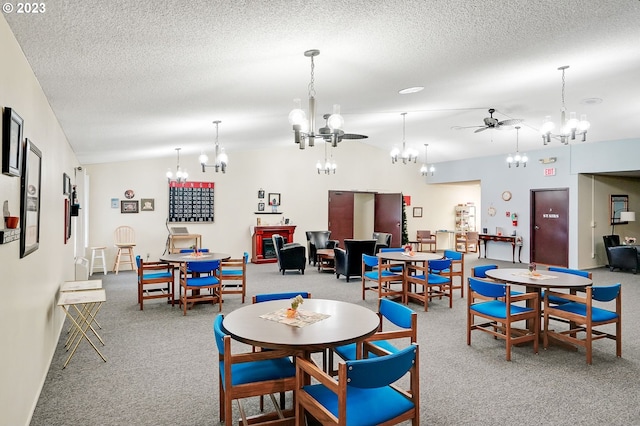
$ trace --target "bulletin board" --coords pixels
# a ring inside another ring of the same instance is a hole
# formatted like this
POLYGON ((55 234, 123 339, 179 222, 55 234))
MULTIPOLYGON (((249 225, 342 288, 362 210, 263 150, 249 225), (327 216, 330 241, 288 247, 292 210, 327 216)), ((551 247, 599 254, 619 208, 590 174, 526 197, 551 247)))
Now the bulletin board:
POLYGON ((201 223, 214 222, 214 182, 169 182, 169 210, 168 214, 169 222, 199 222, 201 223))

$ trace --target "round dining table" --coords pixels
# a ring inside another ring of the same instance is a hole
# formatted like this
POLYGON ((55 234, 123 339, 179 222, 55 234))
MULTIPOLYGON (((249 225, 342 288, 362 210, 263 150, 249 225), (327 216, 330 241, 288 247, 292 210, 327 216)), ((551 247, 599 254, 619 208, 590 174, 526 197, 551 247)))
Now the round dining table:
POLYGON ((593 283, 591 279, 574 274, 544 270, 536 271, 541 275, 537 276, 531 275, 528 269, 518 268, 497 268, 486 271, 487 276, 501 282, 521 285, 525 286, 528 292, 536 292, 540 294, 541 290, 547 288, 565 289, 574 290, 584 288, 589 286, 593 283))
POLYGON ((322 351, 346 344, 361 341, 376 333, 379 323, 379 317, 374 311, 362 306, 342 301, 319 299, 305 299, 303 304, 298 308, 301 312, 317 313, 327 315, 324 319, 299 327, 264 317, 290 306, 290 300, 277 300, 257 303, 241 307, 225 315, 223 326, 234 339, 247 344, 260 347, 274 349, 284 349, 299 353, 307 359, 312 352, 322 351))
POLYGON ((205 261, 222 260, 226 260, 230 258, 230 254, 225 253, 213 252, 200 252, 198 256, 194 256, 193 253, 179 253, 165 254, 158 258, 162 261, 172 263, 197 262, 205 261))
POLYGON ((443 254, 420 252, 414 252, 413 256, 404 252, 393 252, 381 252, 377 253, 377 257, 386 260, 397 262, 403 262, 407 263, 412 262, 425 262, 430 260, 443 259, 443 254))

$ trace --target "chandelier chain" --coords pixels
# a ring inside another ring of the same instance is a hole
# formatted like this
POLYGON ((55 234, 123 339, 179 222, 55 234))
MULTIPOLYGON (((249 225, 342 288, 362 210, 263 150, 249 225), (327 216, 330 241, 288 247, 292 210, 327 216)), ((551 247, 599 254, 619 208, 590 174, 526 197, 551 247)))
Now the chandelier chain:
POLYGON ((562 103, 562 110, 564 111, 566 110, 565 103, 565 70, 563 67, 562 72, 562 93, 561 97, 562 103))
POLYGON ((311 61, 311 77, 310 82, 308 86, 308 89, 309 97, 315 97, 316 94, 314 85, 315 75, 314 71, 315 71, 314 57, 312 56, 310 57, 311 61))

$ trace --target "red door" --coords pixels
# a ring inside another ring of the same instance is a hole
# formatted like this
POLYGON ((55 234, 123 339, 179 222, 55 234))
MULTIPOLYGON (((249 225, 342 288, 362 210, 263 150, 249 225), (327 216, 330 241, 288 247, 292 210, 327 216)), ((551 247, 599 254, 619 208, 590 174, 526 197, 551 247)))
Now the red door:
POLYGON ((568 267, 568 255, 569 237, 568 224, 569 202, 569 192, 567 188, 561 189, 531 190, 531 224, 530 259, 534 262, 549 265, 554 265, 568 267))
POLYGON ((353 238, 354 232, 354 192, 346 191, 329 191, 328 210, 328 230, 332 232, 330 238, 333 240, 338 240, 340 247, 344 247, 344 238, 348 239, 353 238))
POLYGON ((402 193, 395 194, 375 194, 374 230, 374 231, 392 233, 391 247, 400 247, 402 242, 402 193))

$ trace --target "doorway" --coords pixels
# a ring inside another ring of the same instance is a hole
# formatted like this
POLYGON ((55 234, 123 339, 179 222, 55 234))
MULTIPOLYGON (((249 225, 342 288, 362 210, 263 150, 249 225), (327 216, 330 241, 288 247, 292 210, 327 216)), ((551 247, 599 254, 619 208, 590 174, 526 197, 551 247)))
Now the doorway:
POLYGON ((568 187, 558 189, 531 190, 531 201, 530 258, 532 262, 549 265, 568 267, 569 236, 568 232, 569 196, 568 187))

